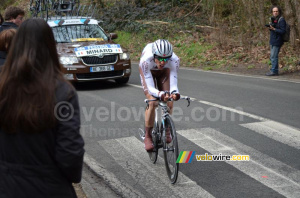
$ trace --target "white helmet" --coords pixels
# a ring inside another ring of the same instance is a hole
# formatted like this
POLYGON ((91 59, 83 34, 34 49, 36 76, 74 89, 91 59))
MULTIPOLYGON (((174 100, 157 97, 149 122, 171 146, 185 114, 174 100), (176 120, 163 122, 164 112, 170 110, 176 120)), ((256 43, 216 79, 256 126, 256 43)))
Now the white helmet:
POLYGON ((157 56, 164 57, 171 57, 173 53, 173 48, 171 44, 170 45, 169 41, 162 39, 158 39, 160 40, 157 40, 153 43, 152 48, 152 53, 157 56))

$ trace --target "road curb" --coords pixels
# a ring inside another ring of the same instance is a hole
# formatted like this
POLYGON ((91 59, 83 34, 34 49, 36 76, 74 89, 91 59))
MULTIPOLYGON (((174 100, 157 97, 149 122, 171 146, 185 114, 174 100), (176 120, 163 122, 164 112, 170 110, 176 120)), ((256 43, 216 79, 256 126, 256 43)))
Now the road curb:
POLYGON ((90 198, 97 197, 97 194, 96 194, 94 189, 93 188, 90 183, 89 183, 84 179, 82 179, 80 184, 82 187, 83 192, 85 193, 86 197, 90 198))
POLYGON ((113 173, 106 170, 104 166, 103 166, 90 156, 87 154, 85 154, 84 159, 84 163, 87 167, 94 175, 103 180, 106 185, 119 196, 122 197, 126 197, 130 198, 135 197, 146 197, 134 189, 129 185, 125 183, 123 183, 119 180, 117 178, 113 173))

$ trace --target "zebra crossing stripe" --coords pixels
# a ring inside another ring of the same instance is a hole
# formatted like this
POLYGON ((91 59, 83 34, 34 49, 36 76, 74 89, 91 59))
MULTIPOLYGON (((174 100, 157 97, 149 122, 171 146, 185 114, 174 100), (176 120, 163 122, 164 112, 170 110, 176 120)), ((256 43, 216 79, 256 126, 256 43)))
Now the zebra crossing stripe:
POLYGON ((296 129, 280 123, 272 121, 266 121, 264 122, 259 122, 243 124, 240 124, 241 126, 249 129, 266 136, 277 141, 288 145, 297 149, 300 149, 300 130, 296 129))
POLYGON ((166 171, 164 161, 159 155, 156 164, 152 164, 142 142, 140 142, 137 138, 133 136, 134 137, 118 138, 120 139, 103 140, 98 142, 114 159, 131 177, 128 179, 126 179, 127 183, 131 183, 136 186, 135 191, 138 187, 137 184, 141 184, 139 191, 144 193, 143 194, 147 197, 214 197, 202 188, 196 183, 180 172, 179 173, 176 185, 172 185, 169 180, 166 171))
POLYGON ((123 196, 124 197, 137 198, 141 198, 145 197, 144 195, 139 192, 131 186, 126 183, 121 182, 115 175, 115 174, 109 171, 101 164, 89 155, 90 154, 85 153, 84 158, 84 162, 89 168, 95 174, 99 177, 102 178, 109 187, 118 194, 123 196))
POLYGON ((260 152, 229 137, 214 129, 210 128, 203 128, 199 130, 190 129, 192 130, 180 130, 176 132, 181 135, 190 141, 214 155, 218 155, 220 153, 228 155, 249 155, 251 160, 249 161, 224 161, 246 174, 265 185, 271 188, 277 192, 287 197, 300 197, 300 171, 285 164, 260 152), (261 175, 268 175, 268 180, 261 177, 261 175))

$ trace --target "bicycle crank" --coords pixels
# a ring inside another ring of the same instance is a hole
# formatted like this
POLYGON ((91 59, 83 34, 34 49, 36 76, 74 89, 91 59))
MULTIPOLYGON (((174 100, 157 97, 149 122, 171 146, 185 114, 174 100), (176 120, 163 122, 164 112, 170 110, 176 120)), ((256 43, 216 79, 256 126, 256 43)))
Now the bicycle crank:
POLYGON ((145 131, 143 129, 139 128, 139 131, 138 131, 141 139, 144 140, 145 138, 145 131))

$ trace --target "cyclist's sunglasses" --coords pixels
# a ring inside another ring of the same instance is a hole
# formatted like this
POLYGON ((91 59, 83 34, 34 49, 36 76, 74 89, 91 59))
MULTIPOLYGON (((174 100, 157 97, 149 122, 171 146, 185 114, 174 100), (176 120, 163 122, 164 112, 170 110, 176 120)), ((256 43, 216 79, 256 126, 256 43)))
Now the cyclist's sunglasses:
POLYGON ((172 57, 163 57, 155 56, 155 60, 156 59, 161 62, 163 61, 166 62, 172 57))

